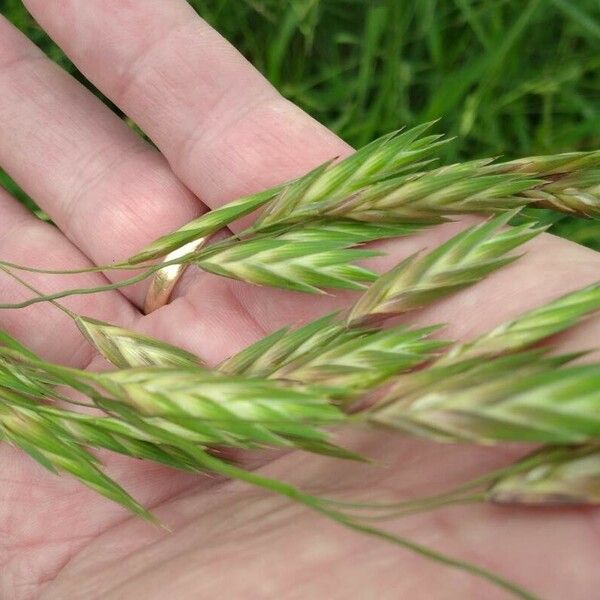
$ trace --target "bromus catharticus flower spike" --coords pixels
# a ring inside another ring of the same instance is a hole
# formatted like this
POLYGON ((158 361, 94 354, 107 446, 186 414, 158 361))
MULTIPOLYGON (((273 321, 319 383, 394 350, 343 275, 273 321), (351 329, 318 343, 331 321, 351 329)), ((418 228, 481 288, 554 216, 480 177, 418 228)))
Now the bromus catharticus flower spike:
POLYGON ((571 327, 600 309, 600 283, 596 283, 589 286, 567 294, 538 308, 529 311, 497 327, 472 341, 453 346, 435 365, 442 365, 474 357, 492 356, 521 350, 563 331, 571 327))
POLYGON ((500 325, 472 341, 452 345, 449 350, 426 369, 418 372, 404 374, 395 380, 393 393, 398 400, 403 395, 408 397, 412 391, 440 380, 444 380, 449 369, 451 373, 476 365, 487 358, 509 354, 524 350, 574 326, 600 309, 600 282, 564 295, 542 306, 526 312, 519 316, 500 325))
MULTIPOLYGON (((433 559, 483 577, 523 598, 533 598, 529 593, 492 574, 472 565, 443 556, 415 543, 373 526, 324 499, 309 495, 282 482, 265 479, 258 474, 246 472, 207 454, 204 449, 206 444, 200 443, 187 422, 181 428, 174 417, 178 411, 189 412, 185 396, 177 398, 173 405, 171 398, 159 397, 158 413, 167 417, 147 417, 145 408, 152 402, 147 387, 142 386, 142 394, 138 390, 126 389, 124 393, 114 393, 115 384, 120 387, 131 378, 122 375, 107 385, 102 385, 95 377, 102 374, 80 374, 71 369, 65 369, 63 375, 65 384, 72 383, 72 378, 82 378, 84 386, 76 382, 75 388, 85 390, 88 383, 99 390, 97 405, 114 416, 105 418, 96 418, 85 416, 56 415, 52 407, 43 408, 42 413, 57 419, 66 431, 77 444, 105 448, 133 456, 153 455, 155 460, 190 470, 208 470, 239 479, 286 496, 352 529, 381 538, 433 559), (77 426, 64 426, 65 421, 73 421, 77 426), (127 401, 125 395, 135 400, 127 401), (118 426, 121 422, 127 426, 118 426)), ((139 383, 139 373, 150 369, 129 369, 134 384, 139 383)), ((328 446, 325 440, 319 452, 335 454, 335 447, 328 446)), ((52 374, 61 374, 61 368, 50 368, 52 374)), ((295 447, 303 448, 303 438, 295 447)), ((287 434, 293 439, 297 431, 287 434)), ((173 374, 178 369, 165 369, 173 374)), ((308 443, 318 444, 318 440, 312 440, 308 443)), ((169 385, 164 388, 170 390, 174 387, 169 385)), ((249 417, 253 424, 254 413, 249 417)), ((237 398, 237 392, 230 391, 237 398)), ((89 397, 96 397, 92 391, 89 397)))
POLYGON ((0 387, 0 436, 7 441, 19 447, 43 466, 54 473, 67 472, 92 489, 127 508, 134 513, 148 520, 155 520, 148 511, 137 502, 119 485, 103 473, 96 458, 80 446, 75 438, 59 423, 36 410, 35 404, 26 398, 10 390, 0 387))
POLYGON ((142 334, 95 319, 71 313, 72 317, 80 330, 89 342, 110 362, 118 368, 155 366, 172 367, 192 367, 201 368, 202 362, 200 358, 193 354, 182 349, 142 334))
POLYGON ((537 351, 502 356, 488 361, 474 361, 474 366, 464 369, 464 362, 451 365, 445 369, 446 379, 431 382, 400 396, 396 401, 394 390, 386 398, 370 415, 372 422, 405 430, 411 433, 442 441, 469 441, 479 443, 494 443, 510 441, 568 444, 596 441, 600 440, 600 421, 598 417, 600 405, 600 364, 575 367, 562 367, 562 363, 570 361, 574 356, 547 358, 537 351))
POLYGON ((600 152, 587 152, 526 158, 502 163, 486 159, 421 170, 444 141, 438 136, 421 137, 430 124, 426 124, 407 131, 388 134, 361 149, 343 161, 325 163, 301 178, 259 194, 238 200, 204 216, 172 234, 164 236, 127 261, 132 265, 162 256, 188 242, 211 233, 261 206, 265 207, 255 224, 240 235, 244 238, 283 224, 305 224, 314 219, 325 218, 387 223, 436 224, 449 215, 471 213, 487 214, 511 209, 529 204, 547 207, 584 216, 598 216, 600 212, 600 152))
POLYGON ((352 263, 358 260, 369 258, 381 254, 374 251, 349 247, 345 240, 325 239, 318 241, 297 240, 291 232, 275 237, 265 237, 238 242, 222 250, 217 249, 206 256, 197 259, 193 262, 202 269, 215 274, 256 284, 282 288, 309 293, 319 293, 325 288, 360 289, 377 278, 376 273, 352 263))
POLYGON ((486 473, 441 494, 392 503, 365 503, 330 500, 333 504, 350 510, 367 520, 381 520, 405 516, 450 506, 471 503, 491 502, 501 504, 553 506, 600 505, 600 447, 597 443, 575 446, 544 446, 514 463, 486 473))
POLYGON ((261 377, 267 377, 271 375, 279 368, 297 358, 319 349, 340 337, 347 329, 334 313, 325 316, 310 322, 294 330, 286 327, 264 337, 221 363, 218 368, 223 373, 261 377))
POLYGON ((275 447, 299 448, 318 453, 325 453, 347 458, 358 458, 354 454, 330 443, 327 428, 344 423, 347 417, 330 400, 330 393, 315 387, 289 385, 277 381, 226 375, 195 367, 156 367, 134 368, 98 373, 69 369, 37 360, 32 362, 30 372, 53 375, 56 382, 83 393, 99 408, 108 414, 131 424, 156 440, 157 433, 163 431, 174 432, 184 440, 205 446, 226 446, 240 448, 275 447))
POLYGON ((494 172, 501 172, 520 173, 543 178, 545 183, 534 190, 524 192, 526 196, 532 198, 536 205, 567 213, 594 218, 600 218, 600 151, 564 153, 552 156, 533 156, 491 166, 494 172))
MULTIPOLYGON (((189 242, 217 231, 234 221, 269 203, 269 208, 263 222, 264 227, 278 223, 277 214, 282 212, 287 215, 292 207, 308 204, 315 204, 325 198, 332 198, 340 202, 371 184, 378 179, 419 167, 444 143, 439 135, 421 136, 432 124, 428 123, 403 132, 392 132, 381 137, 340 162, 328 161, 300 178, 259 193, 236 200, 189 223, 176 232, 158 239, 142 251, 129 259, 128 264, 137 264, 163 256, 189 242)), ((251 231, 263 228, 257 225, 251 231)))
POLYGON ((35 410, 47 417, 50 422, 59 424, 55 431, 66 431, 79 444, 85 447, 109 450, 123 455, 145 460, 151 460, 177 469, 194 471, 198 470, 196 466, 191 459, 176 448, 165 443, 158 437, 154 436, 124 420, 108 416, 93 416, 62 409, 47 405, 37 405, 35 410))
POLYGON ((536 460, 530 466, 531 456, 515 466, 515 470, 497 479, 487 491, 486 499, 496 503, 553 506, 592 505, 600 504, 600 445, 590 444, 577 447, 561 448, 551 447, 542 449, 534 454, 536 460))
POLYGON ((495 270, 515 260, 519 255, 508 255, 511 251, 544 231, 543 227, 528 225, 501 229, 517 213, 507 212, 478 225, 471 227, 455 236, 426 255, 415 254, 404 260, 377 280, 353 307, 348 318, 348 323, 352 325, 397 315, 418 308, 475 283, 495 270))
MULTIPOLYGON (((277 227, 246 239, 228 238, 196 252, 183 256, 168 264, 182 263, 195 265, 207 272, 260 285, 267 285, 309 293, 321 293, 324 288, 363 289, 365 284, 375 280, 376 276, 372 271, 354 264, 358 260, 380 255, 380 252, 359 248, 360 244, 385 238, 409 235, 422 228, 423 224, 358 223, 345 220, 329 221, 318 220, 305 227, 277 227)), ((115 284, 92 288, 79 288, 43 295, 15 304, 0 304, 0 308, 21 308, 41 302, 51 302, 71 295, 92 294, 119 288, 142 281, 162 268, 164 264, 151 266, 141 274, 115 284)), ((18 265, 0 262, 0 268, 8 272, 23 268, 18 265)), ((40 270, 25 268, 30 271, 40 270)))
POLYGON ((434 358, 448 343, 443 341, 430 339, 430 334, 438 330, 440 326, 435 326, 412 330, 402 326, 384 330, 349 330, 338 338, 334 338, 330 343, 305 354, 281 366, 269 376, 273 378, 330 386, 340 389, 345 398, 354 396, 377 385, 402 372, 408 371, 434 358))
POLYGON ((399 326, 384 330, 357 328, 349 328, 334 315, 327 315, 293 331, 282 329, 260 340, 221 364, 219 370, 226 373, 236 373, 304 383, 314 383, 333 388, 332 393, 348 399, 402 372, 407 371, 436 357, 449 343, 429 338, 430 334, 439 330, 441 325, 416 329, 399 326))

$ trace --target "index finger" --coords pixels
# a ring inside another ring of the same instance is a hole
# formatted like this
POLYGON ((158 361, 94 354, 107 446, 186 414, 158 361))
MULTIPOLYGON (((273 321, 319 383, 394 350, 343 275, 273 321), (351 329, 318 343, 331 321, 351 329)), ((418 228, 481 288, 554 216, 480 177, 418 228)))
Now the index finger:
POLYGON ((185 0, 131 0, 126 3, 116 0, 64 0, 60 2, 43 0, 26 0, 26 6, 87 77, 128 114, 152 139, 167 158, 176 174, 212 209, 233 198, 268 187, 299 175, 327 159, 351 152, 350 148, 335 135, 281 96, 226 40, 204 23, 185 0))

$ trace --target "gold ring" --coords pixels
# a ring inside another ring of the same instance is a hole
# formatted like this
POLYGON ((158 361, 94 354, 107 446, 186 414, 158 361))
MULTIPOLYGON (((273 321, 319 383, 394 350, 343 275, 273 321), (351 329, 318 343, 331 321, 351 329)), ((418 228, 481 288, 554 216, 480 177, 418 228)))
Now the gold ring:
MULTIPOLYGON (((188 266, 187 262, 182 264, 171 264, 159 270, 153 275, 144 303, 144 313, 148 314, 167 304, 169 300, 174 288, 188 266)), ((202 247, 208 238, 203 237, 186 244, 168 254, 163 260, 163 262, 169 262, 190 254, 202 247)))

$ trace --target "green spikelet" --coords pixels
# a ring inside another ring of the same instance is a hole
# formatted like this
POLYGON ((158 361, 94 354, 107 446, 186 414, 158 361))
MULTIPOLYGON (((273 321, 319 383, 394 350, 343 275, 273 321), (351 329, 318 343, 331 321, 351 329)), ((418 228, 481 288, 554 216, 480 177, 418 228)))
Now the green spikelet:
POLYGON ((184 438, 208 445, 222 444, 239 447, 282 446, 293 446, 299 443, 307 450, 314 441, 315 452, 329 440, 324 428, 341 423, 345 418, 344 414, 330 403, 329 397, 318 389, 286 386, 275 381, 223 375, 196 369, 176 369, 146 368, 122 370, 88 376, 105 391, 94 400, 102 409, 110 413, 117 413, 127 421, 131 416, 131 412, 124 413, 122 407, 129 407, 146 423, 179 432, 184 438))
POLYGON ((453 346, 450 350, 437 364, 443 364, 468 358, 489 356, 521 350, 569 328, 600 309, 600 283, 596 283, 587 287, 565 295, 543 306, 527 312, 512 320, 502 324, 491 331, 470 342, 453 346))
POLYGON ((433 301, 473 284, 495 270, 513 261, 517 256, 506 256, 510 251, 539 234, 543 228, 526 225, 500 230, 515 213, 509 212, 461 232, 431 252, 423 256, 416 254, 405 260, 377 280, 360 299, 350 312, 348 323, 352 325, 392 316, 421 307, 433 301))
POLYGON ((393 132, 374 141, 339 163, 327 163, 314 170, 302 179, 302 184, 295 188, 289 188, 268 204, 258 221, 256 227, 262 227, 297 219, 304 215, 328 215, 329 211, 323 207, 343 205, 354 198, 364 196, 379 180, 405 175, 408 166, 413 169, 432 154, 443 142, 440 135, 421 136, 432 124, 427 123, 404 132, 393 132))
POLYGON ((495 165, 491 168, 496 172, 525 174, 544 178, 544 183, 534 189, 525 192, 526 196, 532 199, 537 205, 572 214, 594 218, 600 218, 600 151, 567 153, 550 156, 529 157, 495 165))
POLYGON ((306 355, 339 338, 346 330, 344 324, 336 320, 336 314, 330 314, 309 323, 292 331, 285 327, 259 340, 225 361, 219 367, 219 371, 229 374, 269 377, 279 368, 297 358, 306 355))
POLYGON ((80 330, 92 345, 109 361, 114 365, 121 368, 151 366, 194 367, 200 367, 202 363, 200 358, 184 350, 144 335, 91 318, 75 315, 74 319, 80 330))
POLYGON ((545 358, 539 351, 509 355, 486 361, 472 360, 440 368, 407 393, 397 388, 392 391, 382 405, 375 409, 371 418, 373 422, 402 429, 437 440, 466 440, 479 443, 514 441, 564 444, 581 443, 600 439, 600 421, 597 416, 600 405, 600 365, 558 368, 576 356, 545 358))
POLYGON ((357 330, 348 332, 340 338, 334 338, 332 342, 287 363, 275 371, 271 377, 330 386, 343 390, 343 396, 351 397, 380 383, 399 373, 409 370, 429 360, 447 344, 441 341, 427 339, 430 334, 440 328, 436 326, 413 330, 400 326, 384 330, 357 330))
POLYGON ((448 343, 428 338, 430 334, 438 330, 439 326, 411 330, 403 326, 398 326, 385 330, 355 328, 349 329, 332 314, 318 319, 292 331, 283 329, 265 337, 221 364, 218 370, 228 373, 248 374, 303 383, 314 383, 335 388, 345 397, 351 397, 384 381, 392 376, 415 367, 432 359, 448 343))
POLYGON ((217 250, 207 256, 198 259, 194 262, 204 270, 215 274, 256 284, 282 288, 309 293, 320 293, 324 288, 363 289, 366 283, 374 281, 377 277, 373 272, 353 264, 354 261, 375 256, 380 253, 372 251, 350 248, 346 242, 337 240, 307 241, 294 239, 294 233, 288 233, 274 238, 266 237, 239 242, 222 250, 217 250))
POLYGON ((379 178, 422 165, 422 161, 432 155, 441 143, 440 136, 420 137, 431 124, 424 124, 405 132, 388 134, 366 146, 345 160, 338 162, 329 161, 300 178, 257 194, 241 198, 207 214, 189 223, 177 231, 162 237, 128 260, 128 264, 137 264, 165 255, 189 242, 212 233, 268 203, 270 204, 257 227, 267 227, 281 221, 280 217, 299 205, 315 203, 325 197, 334 197, 341 201, 379 178))
POLYGON ((54 473, 67 472, 92 489, 148 520, 155 519, 122 488, 102 472, 97 459, 82 448, 68 431, 55 421, 47 418, 38 412, 12 391, 0 388, 0 431, 4 439, 19 447, 42 465, 54 473))
POLYGON ((531 461, 531 457, 524 458, 524 469, 517 463, 515 473, 510 473, 498 479, 487 492, 487 499, 493 502, 508 504, 520 504, 553 506, 590 505, 600 504, 600 446, 591 444, 585 446, 565 449, 545 448, 535 454, 536 460, 532 466, 527 466, 531 461))

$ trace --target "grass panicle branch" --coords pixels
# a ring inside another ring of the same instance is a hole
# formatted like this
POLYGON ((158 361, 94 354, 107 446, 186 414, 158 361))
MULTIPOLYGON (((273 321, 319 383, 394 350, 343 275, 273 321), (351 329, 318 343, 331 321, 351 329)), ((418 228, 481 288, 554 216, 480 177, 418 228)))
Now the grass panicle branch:
MULTIPOLYGON (((203 216, 174 233, 164 236, 126 262, 83 270, 127 269, 166 255, 214 232, 261 206, 265 209, 254 225, 234 237, 175 258, 173 264, 193 262, 205 271, 254 283, 314 293, 329 287, 359 289, 374 279, 374 274, 352 262, 371 255, 369 250, 355 249, 355 245, 385 237, 407 235, 422 227, 441 223, 449 216, 468 213, 487 214, 508 211, 525 205, 546 206, 584 216, 598 217, 600 202, 600 151, 525 158, 503 163, 485 159, 427 169, 443 140, 438 135, 424 135, 430 123, 406 131, 387 134, 340 162, 330 161, 296 180, 236 201, 203 216)), ((72 295, 96 293, 120 288, 144 280, 162 267, 156 264, 123 281, 93 288, 72 289, 12 304, 0 304, 1 308, 17 308, 72 295)), ((2 263, 10 268, 24 268, 8 263, 2 263)))
POLYGON ((132 265, 165 255, 189 242, 212 233, 260 207, 265 207, 255 224, 240 234, 242 239, 284 224, 306 224, 315 219, 348 220, 382 223, 415 224, 436 224, 449 215, 472 213, 490 214, 528 205, 545 207, 586 217, 598 217, 600 213, 600 151, 530 157, 504 163, 486 159, 424 169, 446 141, 435 135, 422 136, 431 124, 427 123, 406 131, 386 134, 342 161, 328 161, 304 176, 266 191, 237 200, 192 222, 176 232, 164 236, 130 259, 126 264, 132 265))

